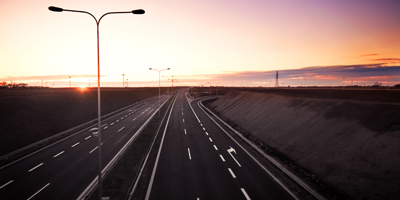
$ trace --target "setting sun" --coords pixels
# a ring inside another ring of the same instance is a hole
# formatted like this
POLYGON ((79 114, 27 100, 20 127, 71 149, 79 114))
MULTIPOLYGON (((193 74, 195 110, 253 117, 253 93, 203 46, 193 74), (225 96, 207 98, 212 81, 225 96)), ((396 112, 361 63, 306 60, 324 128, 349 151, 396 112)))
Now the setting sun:
POLYGON ((85 89, 86 86, 82 85, 81 86, 80 85, 81 89, 85 89))

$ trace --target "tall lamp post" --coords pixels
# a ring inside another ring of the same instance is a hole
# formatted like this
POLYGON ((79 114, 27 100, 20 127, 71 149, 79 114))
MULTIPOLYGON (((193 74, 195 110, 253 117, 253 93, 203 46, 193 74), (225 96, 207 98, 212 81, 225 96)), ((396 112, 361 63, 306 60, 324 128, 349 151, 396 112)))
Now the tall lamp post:
POLYGON ((114 12, 108 12, 102 15, 98 20, 95 16, 90 13, 86 11, 74 10, 65 9, 57 7, 51 6, 48 9, 51 11, 57 12, 61 12, 65 11, 72 12, 84 13, 89 15, 92 16, 96 23, 97 27, 97 58, 98 86, 98 138, 98 161, 99 159, 98 168, 98 182, 99 192, 98 199, 102 199, 102 168, 101 163, 102 165, 101 150, 101 122, 100 91, 100 66, 99 45, 99 26, 101 19, 105 16, 109 14, 129 14, 127 13, 136 14, 143 14, 146 12, 142 9, 139 9, 130 11, 114 12))
POLYGON ((150 70, 158 71, 159 73, 159 118, 160 116, 160 75, 161 71, 168 70, 170 70, 170 68, 158 70, 158 69, 149 68, 149 70, 150 70))

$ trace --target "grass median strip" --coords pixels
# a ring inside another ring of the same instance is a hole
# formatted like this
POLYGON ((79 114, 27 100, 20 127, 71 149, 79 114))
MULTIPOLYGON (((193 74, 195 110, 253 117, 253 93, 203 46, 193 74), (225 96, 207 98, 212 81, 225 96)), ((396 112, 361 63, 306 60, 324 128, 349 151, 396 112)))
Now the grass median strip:
MULTIPOLYGON (((164 115, 167 111, 168 107, 171 103, 173 98, 171 97, 168 101, 161 109, 161 117, 154 116, 149 123, 138 136, 125 153, 122 157, 117 163, 108 175, 104 178, 103 183, 103 197, 109 197, 112 199, 125 199, 127 194, 131 188, 132 184, 135 180, 144 159, 154 138, 161 123, 164 115)), ((98 191, 96 190, 91 195, 90 199, 97 199, 98 191)))

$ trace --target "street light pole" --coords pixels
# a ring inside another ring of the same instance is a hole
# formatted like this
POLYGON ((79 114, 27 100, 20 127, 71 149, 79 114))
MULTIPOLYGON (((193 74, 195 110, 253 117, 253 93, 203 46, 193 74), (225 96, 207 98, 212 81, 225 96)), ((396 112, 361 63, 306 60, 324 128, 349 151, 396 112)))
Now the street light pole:
POLYGON ((98 153, 98 158, 99 162, 98 165, 98 182, 99 192, 98 199, 102 200, 102 173, 101 142, 101 113, 100 94, 100 67, 99 46, 99 26, 101 19, 105 16, 109 14, 124 14, 128 13, 137 14, 143 14, 146 12, 142 9, 139 9, 130 11, 116 12, 108 12, 102 15, 98 21, 95 16, 90 13, 86 11, 74 10, 65 9, 57 7, 51 6, 48 9, 51 11, 57 12, 61 12, 65 11, 72 12, 84 13, 89 15, 92 16, 96 23, 97 29, 97 59, 98 85, 98 153))
POLYGON ((160 116, 160 108, 161 110, 160 105, 160 75, 161 71, 168 70, 170 70, 170 68, 158 70, 158 69, 149 68, 149 70, 152 70, 160 72, 159 73, 159 118, 160 116))

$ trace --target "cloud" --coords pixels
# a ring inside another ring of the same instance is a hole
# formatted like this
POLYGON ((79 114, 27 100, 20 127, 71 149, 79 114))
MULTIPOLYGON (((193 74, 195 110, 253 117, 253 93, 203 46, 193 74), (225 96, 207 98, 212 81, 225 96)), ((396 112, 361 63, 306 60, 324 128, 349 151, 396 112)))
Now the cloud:
POLYGON ((371 61, 377 61, 387 63, 400 63, 400 58, 380 58, 378 59, 371 59, 371 61))
POLYGON ((364 57, 373 56, 380 55, 375 53, 373 54, 367 54, 361 55, 358 57, 364 57))
MULTIPOLYGON (((13 81, 39 81, 43 80, 47 81, 58 80, 68 80, 69 78, 69 76, 71 76, 71 79, 85 78, 89 78, 96 77, 97 79, 97 75, 93 75, 83 74, 82 75, 52 75, 36 76, 27 76, 15 77, 9 76, 0 78, 0 80, 2 79, 6 81, 12 80, 13 81)), ((107 75, 101 75, 101 77, 105 77, 107 75)))
MULTIPOLYGON (((384 66, 385 63, 380 63, 378 64, 341 65, 325 66, 314 66, 297 69, 279 70, 279 81, 281 85, 283 81, 285 85, 299 85, 307 83, 307 85, 341 85, 343 80, 350 82, 367 84, 371 85, 377 82, 387 82, 387 76, 392 76, 390 79, 391 85, 400 81, 400 66, 384 66)), ((182 76, 178 77, 181 83, 196 83, 202 85, 208 85, 207 82, 211 82, 213 86, 218 82, 222 85, 232 86, 230 85, 240 86, 242 83, 254 86, 263 86, 267 85, 274 86, 276 79, 276 71, 251 71, 233 72, 229 71, 221 74, 213 74, 195 75, 198 77, 202 77, 207 79, 198 79, 194 76, 182 76)))

